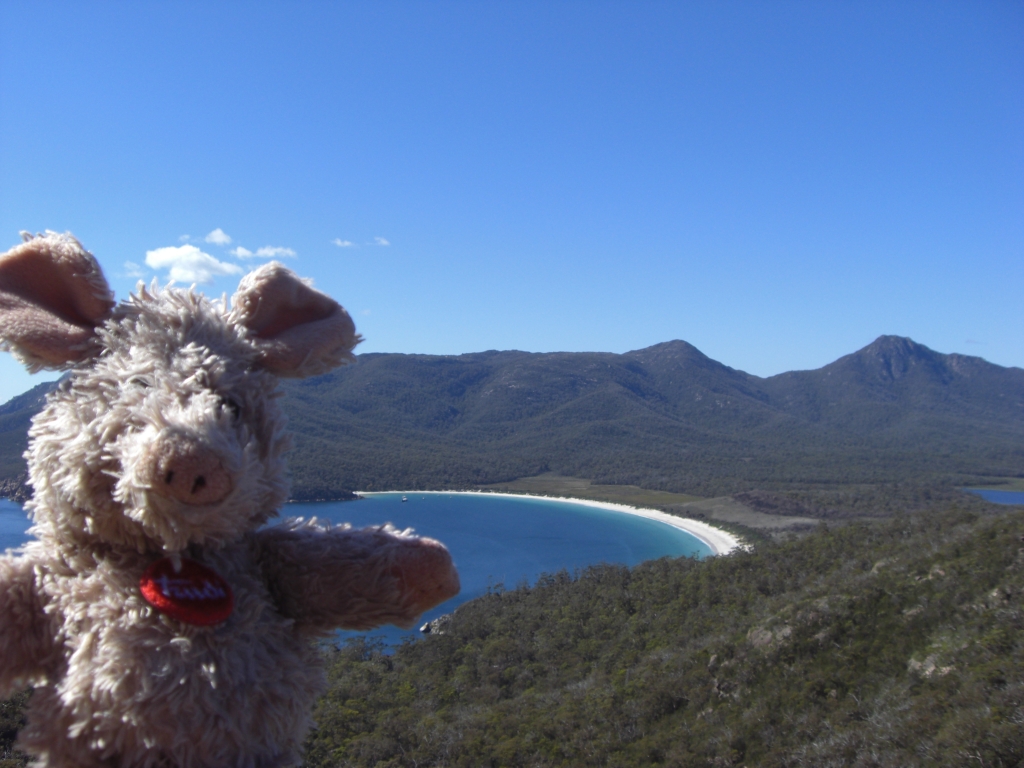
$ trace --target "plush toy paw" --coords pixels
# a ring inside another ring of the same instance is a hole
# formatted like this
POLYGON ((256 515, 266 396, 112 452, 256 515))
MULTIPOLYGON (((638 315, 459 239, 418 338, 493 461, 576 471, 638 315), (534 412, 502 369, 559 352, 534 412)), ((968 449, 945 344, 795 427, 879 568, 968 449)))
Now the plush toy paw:
POLYGON ((402 584, 402 592, 409 594, 409 604, 414 620, 416 616, 458 594, 460 587, 459 577, 447 548, 438 541, 427 538, 415 539, 417 545, 409 549, 393 572, 402 584))

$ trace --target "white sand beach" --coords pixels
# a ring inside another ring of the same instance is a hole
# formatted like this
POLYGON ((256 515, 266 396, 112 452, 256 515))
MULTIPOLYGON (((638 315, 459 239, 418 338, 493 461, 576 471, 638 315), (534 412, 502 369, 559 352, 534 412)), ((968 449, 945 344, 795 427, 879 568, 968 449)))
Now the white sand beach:
POLYGON ((644 517, 666 524, 689 533, 704 543, 718 556, 748 548, 737 536, 704 522, 675 516, 657 510, 638 508, 626 505, 583 499, 523 494, 497 493, 482 491, 418 491, 356 492, 362 496, 382 495, 384 493, 399 493, 407 495, 417 495, 432 494, 494 496, 529 499, 542 498, 549 501, 561 502, 592 507, 644 517))

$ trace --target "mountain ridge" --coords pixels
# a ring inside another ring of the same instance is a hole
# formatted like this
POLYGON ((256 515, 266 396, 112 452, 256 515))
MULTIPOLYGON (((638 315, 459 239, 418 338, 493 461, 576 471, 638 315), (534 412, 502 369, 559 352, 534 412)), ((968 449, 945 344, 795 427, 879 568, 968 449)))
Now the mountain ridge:
MULTIPOLYGON (((283 382, 284 406, 297 440, 291 460, 295 498, 330 498, 351 490, 472 487, 550 472, 599 482, 707 495, 821 483, 941 482, 962 484, 973 477, 1024 475, 1024 369, 1001 367, 973 356, 941 354, 904 337, 882 336, 865 347, 817 369, 759 377, 712 360, 686 341, 672 340, 625 353, 489 351, 453 356, 376 353, 360 354, 358 363, 311 380, 283 382)), ((39 402, 25 394, 18 409, 0 405, 0 432, 10 435, 0 456, 0 480, 24 469, 13 441, 39 402)))
MULTIPOLYGON (((944 356, 908 339, 883 336, 868 346, 819 369, 760 378, 713 361, 687 342, 676 340, 621 354, 496 352, 455 356, 362 355, 360 365, 332 373, 320 380, 286 385, 286 404, 299 437, 295 458, 308 464, 317 450, 332 455, 345 472, 368 481, 366 489, 384 487, 396 476, 434 488, 500 481, 548 471, 604 482, 711 495, 718 492, 809 482, 892 482, 908 477, 1016 474, 1024 467, 1024 370, 1003 368, 977 358, 944 356), (333 449, 305 430, 314 415, 303 408, 317 401, 326 406, 318 415, 337 439, 351 438, 363 461, 333 449), (396 452, 404 455, 405 470, 387 469, 396 452), (375 432, 381 444, 366 439, 375 432)), ((299 487, 306 483, 301 465, 296 472, 299 487)))

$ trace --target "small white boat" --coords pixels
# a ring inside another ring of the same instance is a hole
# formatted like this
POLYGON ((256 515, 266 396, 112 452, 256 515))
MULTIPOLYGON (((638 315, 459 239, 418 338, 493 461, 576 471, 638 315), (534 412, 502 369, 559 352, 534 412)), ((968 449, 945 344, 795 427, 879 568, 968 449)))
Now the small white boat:
POLYGON ((402 502, 404 502, 408 501, 407 496, 403 495, 401 499, 402 502))

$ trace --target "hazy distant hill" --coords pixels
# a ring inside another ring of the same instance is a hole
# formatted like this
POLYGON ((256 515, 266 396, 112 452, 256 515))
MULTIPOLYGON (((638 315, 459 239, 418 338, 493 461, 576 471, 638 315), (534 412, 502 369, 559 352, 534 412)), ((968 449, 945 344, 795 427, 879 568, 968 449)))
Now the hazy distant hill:
POLYGON ((47 382, 38 385, 0 406, 0 484, 7 483, 0 491, 7 491, 1 495, 10 495, 10 486, 12 481, 17 481, 27 471, 22 456, 27 446, 27 433, 32 417, 41 410, 47 394, 57 386, 57 382, 47 382))
MULTIPOLYGON (((453 487, 499 482, 549 471, 604 482, 711 495, 755 488, 779 488, 816 483, 923 481, 965 482, 973 477, 1024 475, 1024 370, 997 366, 975 357, 939 354, 906 338, 883 336, 868 346, 821 369, 761 378, 721 365, 684 341, 672 341, 624 354, 491 352, 452 356, 365 354, 357 364, 312 380, 285 383, 285 405, 297 440, 291 463, 297 498, 331 497, 343 490, 453 487)), ((41 386, 0 408, 0 432, 6 432, 0 464, 8 475, 16 472, 28 417, 38 408, 41 386)))

